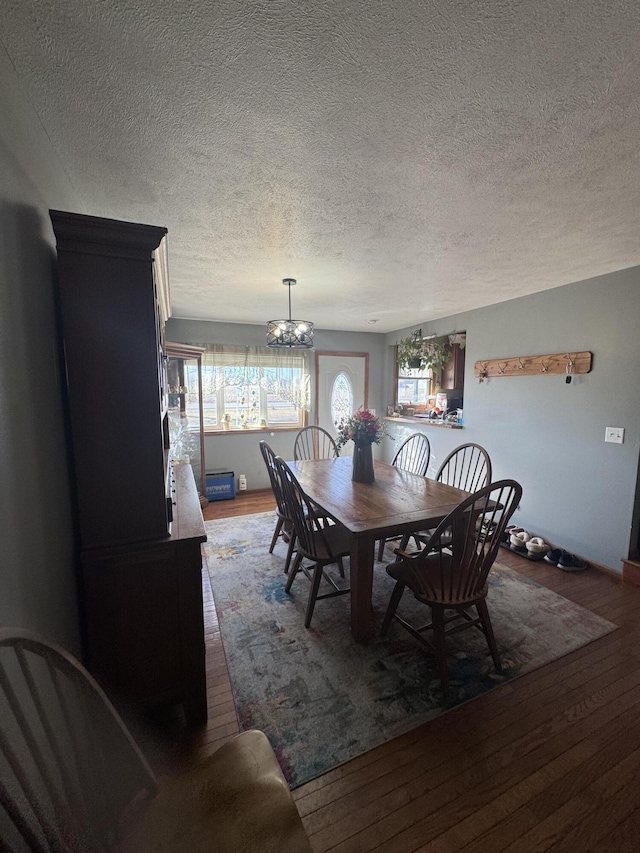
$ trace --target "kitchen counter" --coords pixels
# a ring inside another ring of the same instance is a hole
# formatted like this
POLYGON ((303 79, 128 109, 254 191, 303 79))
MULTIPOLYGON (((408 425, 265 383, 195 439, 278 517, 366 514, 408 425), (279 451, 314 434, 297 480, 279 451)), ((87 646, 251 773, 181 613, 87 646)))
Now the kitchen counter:
POLYGON ((385 416, 384 421, 392 423, 405 424, 418 424, 424 426, 449 429, 454 429, 459 430, 464 428, 463 424, 456 423, 438 420, 432 420, 427 418, 404 416, 385 416))

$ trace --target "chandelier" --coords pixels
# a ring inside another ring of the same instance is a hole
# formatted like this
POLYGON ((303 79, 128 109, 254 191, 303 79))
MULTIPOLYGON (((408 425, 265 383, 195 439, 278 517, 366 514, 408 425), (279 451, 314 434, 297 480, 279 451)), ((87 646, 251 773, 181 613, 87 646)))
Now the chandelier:
POLYGON ((292 278, 286 278, 281 282, 289 288, 289 319, 271 320, 267 322, 267 346, 275 348, 311 348, 313 344, 313 325, 310 321, 292 320, 291 315, 291 286, 296 285, 296 280, 292 278))

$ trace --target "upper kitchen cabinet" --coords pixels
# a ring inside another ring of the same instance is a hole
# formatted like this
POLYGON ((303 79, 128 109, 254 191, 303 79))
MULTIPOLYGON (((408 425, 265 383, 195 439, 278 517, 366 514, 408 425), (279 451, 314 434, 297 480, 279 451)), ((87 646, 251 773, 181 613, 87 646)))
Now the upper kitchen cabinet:
POLYGON ((456 390, 462 392, 464 387, 465 350, 457 343, 446 345, 450 352, 450 356, 446 363, 442 366, 441 385, 442 390, 456 390))

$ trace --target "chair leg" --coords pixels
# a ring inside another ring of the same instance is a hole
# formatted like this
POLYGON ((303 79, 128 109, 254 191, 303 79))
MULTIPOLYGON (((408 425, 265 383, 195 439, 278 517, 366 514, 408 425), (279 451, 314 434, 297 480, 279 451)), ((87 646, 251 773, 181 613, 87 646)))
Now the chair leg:
POLYGON ((289 543, 287 555, 284 568, 284 572, 286 575, 289 571, 293 554, 295 549, 296 537, 295 531, 296 530, 292 529, 289 535, 289 543))
POLYGON ((502 667, 500 657, 497 646, 487 605, 485 600, 481 600, 476 606, 493 660, 495 668, 498 672, 502 672, 502 667))
POLYGON ((307 608, 305 622, 305 628, 309 628, 312 618, 323 572, 322 565, 320 564, 316 564, 310 591, 307 608))
POLYGON ((345 573, 343 561, 342 557, 339 557, 337 560, 339 571, 341 578, 345 578, 345 573))
POLYGON ((279 516, 277 522, 275 529, 271 542, 269 549, 269 553, 272 553, 283 525, 283 519, 279 516))
POLYGON ((431 608, 432 612, 433 636, 437 659, 440 672, 442 692, 445 698, 448 696, 448 668, 445 641, 444 609, 436 606, 431 608))
POLYGON ((287 581, 285 587, 285 592, 289 593, 295 577, 299 570, 302 559, 302 555, 298 552, 295 560, 288 574, 287 581))
POLYGON ((382 540, 379 540, 377 557, 378 561, 382 561, 385 547, 386 540, 384 539, 380 539, 382 540))
POLYGON ((387 610, 384 617, 381 629, 381 635, 386 635, 388 631, 391 621, 396 611, 405 589, 405 585, 401 581, 397 581, 393 590, 387 610))

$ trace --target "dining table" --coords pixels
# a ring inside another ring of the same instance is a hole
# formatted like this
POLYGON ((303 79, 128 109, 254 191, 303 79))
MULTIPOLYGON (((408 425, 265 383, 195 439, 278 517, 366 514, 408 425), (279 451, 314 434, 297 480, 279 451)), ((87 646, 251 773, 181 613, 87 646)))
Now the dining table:
POLYGON ((348 531, 350 540, 351 634, 357 641, 366 642, 371 634, 373 577, 375 546, 376 540, 398 537, 409 532, 433 528, 455 508, 469 493, 436 480, 411 473, 381 461, 374 460, 374 480, 368 484, 352 481, 352 459, 349 455, 328 459, 297 460, 288 464, 306 495, 323 511, 348 531))

